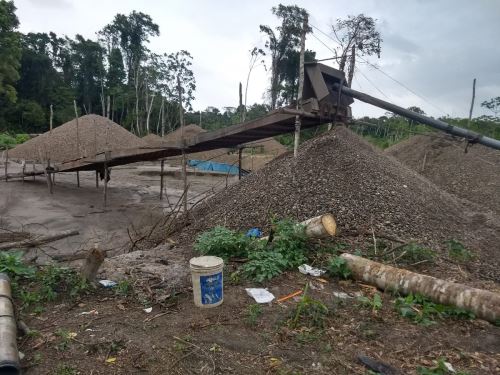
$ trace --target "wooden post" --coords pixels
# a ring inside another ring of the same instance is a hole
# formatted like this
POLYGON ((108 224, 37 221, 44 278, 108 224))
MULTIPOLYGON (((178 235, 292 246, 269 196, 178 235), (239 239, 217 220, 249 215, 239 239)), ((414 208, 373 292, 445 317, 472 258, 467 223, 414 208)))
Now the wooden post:
POLYGON ((160 180, 160 200, 164 199, 163 198, 163 187, 164 177, 163 179, 164 173, 164 160, 161 160, 160 180))
POLYGON ((45 170, 45 173, 47 181, 48 189, 50 194, 53 194, 52 180, 50 174, 50 158, 47 163, 47 166, 45 170))
POLYGON ((106 208, 107 202, 107 197, 108 171, 108 162, 107 164, 110 154, 109 150, 105 152, 104 172, 104 191, 103 195, 104 201, 104 208, 106 208))
POLYGON ((80 187, 80 184, 79 171, 76 171, 77 181, 77 187, 80 187))
POLYGON ((97 169, 96 169, 95 174, 95 176, 96 188, 100 187, 99 186, 99 177, 97 169))
POLYGON ((182 171, 184 192, 183 197, 183 208, 185 216, 185 220, 187 220, 186 213, 187 215, 187 195, 188 195, 186 163, 185 145, 184 130, 184 121, 182 101, 182 89, 179 74, 177 77, 178 93, 179 107, 179 111, 181 131, 182 153, 182 171))
POLYGON ((35 181, 35 171, 36 171, 35 167, 35 163, 34 160, 32 164, 33 172, 33 181, 35 181))
POLYGON ((22 166, 22 182, 24 185, 25 179, 26 163, 23 159, 22 166))
MULTIPOLYGON (((308 19, 307 14, 304 19, 302 32, 301 39, 300 60, 299 75, 299 85, 297 97, 297 110, 302 109, 302 97, 304 81, 304 64, 305 48, 305 44, 306 34, 308 26, 308 19)), ((295 119, 295 126, 294 149, 294 157, 297 157, 300 140, 301 120, 300 116, 298 114, 295 119)))
POLYGON ((6 152, 5 165, 5 181, 8 182, 8 145, 6 150, 5 154, 6 152))
POLYGON ((52 183, 54 187, 56 185, 56 181, 55 179, 56 173, 52 173, 52 183))
POLYGON ((475 92, 476 82, 476 78, 474 78, 473 83, 472 99, 471 104, 468 121, 468 125, 469 127, 471 122, 473 110, 475 98, 475 92))
POLYGON ((241 171, 242 167, 242 152, 243 148, 241 146, 238 150, 238 169, 239 167, 238 174, 238 179, 241 180, 242 175, 241 171))

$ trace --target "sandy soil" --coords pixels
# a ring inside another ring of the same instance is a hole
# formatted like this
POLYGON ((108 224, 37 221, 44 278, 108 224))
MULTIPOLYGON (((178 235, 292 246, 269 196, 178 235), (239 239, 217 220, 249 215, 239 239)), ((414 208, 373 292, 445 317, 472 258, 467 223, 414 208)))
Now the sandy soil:
MULTIPOLYGON (((45 177, 26 178, 24 184, 20 180, 0 181, 0 227, 18 230, 22 229, 37 234, 75 229, 81 233, 77 236, 71 237, 52 243, 42 251, 37 251, 27 255, 28 258, 36 256, 41 264, 49 259, 46 254, 52 255, 69 254, 93 247, 96 242, 101 249, 109 251, 108 256, 121 253, 130 242, 127 229, 131 230, 154 224, 177 203, 183 192, 183 185, 178 167, 167 168, 164 182, 167 190, 166 199, 159 201, 160 180, 159 176, 160 170, 159 163, 149 163, 112 168, 106 209, 103 204, 103 183, 96 189, 94 172, 80 172, 80 187, 77 187, 76 173, 65 173, 57 174, 53 195, 49 194, 45 177)), ((188 196, 189 207, 203 197, 205 192, 213 187, 216 191, 226 185, 226 175, 217 176, 190 174, 189 178, 190 188, 188 196)), ((15 173, 20 170, 20 165, 9 162, 9 173, 15 173)), ((230 177, 228 183, 233 181, 235 177, 230 177)))

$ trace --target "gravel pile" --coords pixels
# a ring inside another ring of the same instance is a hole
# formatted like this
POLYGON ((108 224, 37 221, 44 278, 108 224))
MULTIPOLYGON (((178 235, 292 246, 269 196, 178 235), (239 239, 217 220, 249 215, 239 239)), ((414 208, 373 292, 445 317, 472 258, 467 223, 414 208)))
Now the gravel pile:
POLYGON ((498 217, 492 217, 471 211, 471 204, 443 191, 431 182, 381 152, 344 127, 339 127, 333 131, 303 144, 296 160, 291 153, 282 155, 259 171, 250 175, 239 183, 232 186, 208 201, 193 214, 194 219, 189 232, 198 232, 217 225, 223 225, 237 229, 245 230, 254 226, 266 228, 272 216, 292 218, 299 221, 327 212, 333 213, 337 219, 341 234, 355 233, 371 236, 372 227, 376 234, 411 240, 437 248, 442 248, 444 241, 454 238, 478 249, 495 253, 492 249, 500 240, 500 226, 498 217))
POLYGON ((444 190, 493 210, 500 215, 500 151, 494 150, 478 144, 468 148, 468 152, 464 153, 465 143, 452 136, 444 134, 432 134, 426 135, 419 135, 397 144, 387 149, 386 152, 414 170, 426 177, 444 190))
MULTIPOLYGON (((203 129, 197 125, 193 124, 191 124, 189 125, 184 126, 184 137, 186 140, 192 138, 201 133, 203 133, 207 131, 203 129)), ((164 140, 168 142, 177 142, 181 140, 182 138, 182 130, 181 128, 177 128, 176 130, 165 135, 164 140)))
POLYGON ((147 135, 143 137, 142 136, 142 140, 146 142, 149 146, 156 147, 160 146, 166 141, 161 136, 151 133, 147 135))
POLYGON ((9 151, 9 157, 17 159, 21 159, 41 162, 49 159, 53 162, 61 162, 79 159, 79 158, 94 155, 101 152, 138 147, 148 147, 145 141, 129 132, 121 126, 106 118, 98 115, 91 114, 83 116, 78 119, 78 130, 79 148, 77 142, 77 129, 76 120, 70 121, 52 130, 52 133, 47 132, 28 141, 20 145, 9 151))

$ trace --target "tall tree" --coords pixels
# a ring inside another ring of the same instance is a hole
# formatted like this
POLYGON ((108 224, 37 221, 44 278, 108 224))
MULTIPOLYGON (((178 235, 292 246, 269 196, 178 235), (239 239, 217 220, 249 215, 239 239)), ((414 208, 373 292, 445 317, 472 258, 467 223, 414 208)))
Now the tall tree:
POLYGON ((19 78, 19 74, 18 70, 20 66, 21 49, 20 42, 20 36, 16 30, 19 25, 18 19, 15 13, 16 9, 13 1, 0 0, 0 99, 5 103, 12 103, 16 101, 16 91, 14 85, 19 78))
MULTIPOLYGON (((260 25, 260 31, 264 33, 267 37, 265 46, 269 51, 271 58, 271 80, 270 87, 271 109, 276 108, 281 83, 280 78, 282 78, 281 71, 283 65, 283 61, 290 50, 297 49, 300 42, 300 38, 303 26, 303 21, 308 14, 306 10, 295 5, 291 6, 287 6, 280 4, 272 9, 272 13, 281 20, 281 24, 274 31, 270 26, 260 25)), ((312 28, 308 28, 307 32, 311 32, 312 28)))
POLYGON ((500 95, 499 97, 493 98, 489 99, 491 100, 483 101, 481 104, 481 106, 488 109, 492 112, 493 112, 495 118, 497 118, 500 113, 500 95))
POLYGON ((337 19, 336 23, 331 26, 334 37, 339 45, 335 50, 340 71, 345 71, 348 56, 350 60, 348 72, 348 85, 351 85, 354 74, 356 59, 356 55, 363 56, 367 56, 376 55, 380 58, 382 38, 376 27, 376 20, 363 14, 355 16, 350 15, 345 19, 337 19))

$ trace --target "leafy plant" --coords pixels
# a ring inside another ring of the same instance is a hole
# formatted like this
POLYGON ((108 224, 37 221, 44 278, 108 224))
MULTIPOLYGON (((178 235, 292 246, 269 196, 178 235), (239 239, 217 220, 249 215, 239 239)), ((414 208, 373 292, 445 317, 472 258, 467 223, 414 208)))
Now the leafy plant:
POLYGON ((274 223, 275 232, 273 241, 272 241, 271 246, 272 250, 281 254, 285 259, 288 264, 288 268, 296 267, 304 263, 306 259, 305 252, 307 249, 307 237, 305 233, 305 227, 290 220, 285 219, 274 223))
POLYGON ((352 273, 347 264, 347 262, 344 258, 337 256, 331 258, 328 264, 327 270, 330 275, 336 277, 338 277, 344 279, 348 279, 351 275, 352 273))
POLYGON ((196 240, 193 248, 202 255, 209 255, 218 256, 227 260, 228 259, 234 257, 247 257, 249 248, 252 241, 252 239, 242 234, 220 226, 217 226, 201 234, 196 240))
POLYGON ((381 296, 377 293, 376 292, 371 300, 369 297, 363 296, 358 297, 357 300, 364 306, 371 307, 373 312, 380 310, 382 307, 382 301, 381 296))
POLYGON ((287 268, 289 264, 282 254, 274 251, 267 251, 263 250, 250 253, 248 257, 249 261, 241 267, 242 273, 244 276, 255 281, 260 282, 271 279, 279 275, 287 268))
POLYGON ((398 263, 405 264, 409 265, 422 262, 431 262, 435 260, 436 254, 432 249, 425 247, 413 242, 412 242, 400 248, 400 250, 396 256, 398 263))
POLYGON ((395 300, 395 308, 403 317, 407 317, 417 324, 427 325, 431 325, 436 323, 434 319, 437 318, 443 319, 449 317, 472 319, 474 318, 474 314, 466 310, 452 306, 434 303, 421 294, 410 294, 403 298, 401 297, 395 300))
POLYGON ((473 258, 473 254, 468 250, 465 247, 462 243, 456 240, 453 239, 446 242, 446 243, 448 247, 448 254, 450 258, 460 262, 465 262, 470 260, 473 258))
POLYGON ((68 365, 60 365, 55 371, 53 374, 54 375, 75 375, 77 374, 77 370, 74 368, 68 365))
POLYGON ((22 256, 23 254, 19 252, 0 252, 0 273, 7 273, 11 279, 16 279, 20 277, 24 277, 28 278, 34 276, 35 272, 35 269, 23 263, 22 256))
POLYGON ((250 305, 249 305, 246 311, 246 319, 247 323, 251 325, 255 325, 256 324, 258 319, 262 314, 262 309, 261 305, 257 304, 252 304, 250 305))
POLYGON ((70 345, 72 338, 72 333, 65 329, 58 329, 55 333, 60 339, 60 340, 56 347, 60 351, 64 351, 68 349, 70 345))
POLYGON ((468 373, 460 371, 455 371, 451 369, 450 370, 446 364, 446 359, 444 358, 439 358, 436 366, 431 368, 425 367, 418 367, 417 370, 417 374, 422 375, 447 375, 451 374, 460 375, 468 375, 468 373))

